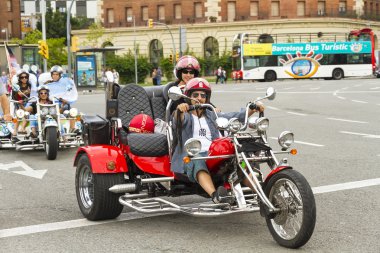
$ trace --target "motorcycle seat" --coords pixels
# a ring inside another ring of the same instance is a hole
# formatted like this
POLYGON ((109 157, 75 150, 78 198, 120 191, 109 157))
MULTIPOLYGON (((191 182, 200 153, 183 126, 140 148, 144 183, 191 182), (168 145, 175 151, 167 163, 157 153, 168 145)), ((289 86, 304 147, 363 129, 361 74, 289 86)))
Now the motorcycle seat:
POLYGON ((139 133, 129 133, 127 136, 127 141, 130 148, 131 153, 138 156, 149 157, 157 157, 166 155, 169 153, 167 139, 166 135, 160 134, 149 133, 145 134, 139 133))

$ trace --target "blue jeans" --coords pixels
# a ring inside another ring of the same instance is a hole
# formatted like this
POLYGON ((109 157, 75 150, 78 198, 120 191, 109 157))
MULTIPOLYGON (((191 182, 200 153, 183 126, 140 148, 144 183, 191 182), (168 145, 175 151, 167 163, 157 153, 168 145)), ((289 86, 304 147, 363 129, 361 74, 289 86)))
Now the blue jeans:
MULTIPOLYGON (((208 173, 209 173, 205 160, 191 160, 190 163, 184 165, 184 171, 188 177, 190 181, 196 183, 194 182, 199 183, 196 176, 200 171, 204 171, 208 173)), ((199 157, 204 157, 208 155, 208 152, 204 151, 206 152, 200 152, 198 156, 199 157)))

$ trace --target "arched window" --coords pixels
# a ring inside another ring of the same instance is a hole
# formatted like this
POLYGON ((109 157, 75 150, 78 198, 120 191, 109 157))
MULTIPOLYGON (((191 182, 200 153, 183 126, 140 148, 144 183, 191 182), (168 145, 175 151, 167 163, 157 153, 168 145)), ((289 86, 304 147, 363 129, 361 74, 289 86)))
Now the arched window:
POLYGON ((159 40, 155 39, 151 41, 149 48, 149 53, 150 63, 151 63, 156 67, 158 67, 160 62, 163 57, 163 46, 161 42, 159 40))
MULTIPOLYGON (((219 57, 219 44, 217 40, 213 37, 207 37, 204 41, 204 59, 209 62, 215 63, 216 65, 216 61, 219 57)), ((208 64, 204 67, 205 73, 205 75, 213 75, 213 73, 214 69, 218 66, 214 66, 214 64, 208 64)))

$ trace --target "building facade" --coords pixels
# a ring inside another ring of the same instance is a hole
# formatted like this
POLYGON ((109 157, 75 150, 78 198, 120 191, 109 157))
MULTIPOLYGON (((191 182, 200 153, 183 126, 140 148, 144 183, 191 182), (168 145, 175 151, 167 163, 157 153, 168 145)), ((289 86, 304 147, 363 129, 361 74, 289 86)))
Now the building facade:
POLYGON ((0 3, 0 40, 5 41, 13 37, 19 37, 20 39, 21 33, 20 10, 20 0, 1 0, 0 3))

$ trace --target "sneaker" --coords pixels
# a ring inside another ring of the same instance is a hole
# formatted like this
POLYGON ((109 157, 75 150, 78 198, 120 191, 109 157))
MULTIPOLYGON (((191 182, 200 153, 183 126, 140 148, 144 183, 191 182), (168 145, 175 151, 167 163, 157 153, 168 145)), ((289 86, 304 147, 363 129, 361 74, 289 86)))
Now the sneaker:
POLYGON ((229 198, 228 197, 228 193, 226 189, 222 186, 219 186, 216 191, 212 193, 212 201, 216 204, 223 203, 227 203, 229 198))

